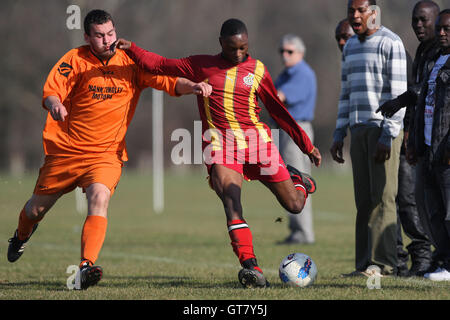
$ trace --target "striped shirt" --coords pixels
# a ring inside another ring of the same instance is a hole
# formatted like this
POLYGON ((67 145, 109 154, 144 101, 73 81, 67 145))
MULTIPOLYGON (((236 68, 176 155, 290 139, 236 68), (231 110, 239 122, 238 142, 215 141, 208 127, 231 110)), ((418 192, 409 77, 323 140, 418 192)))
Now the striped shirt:
POLYGON ((338 109, 338 115, 334 137, 334 141, 341 141, 346 137, 348 127, 353 130, 361 126, 377 126, 383 129, 379 142, 390 147, 392 139, 398 136, 403 126, 403 120, 405 113, 405 109, 401 109, 391 118, 386 118, 376 111, 383 103, 395 98, 407 90, 407 64, 405 48, 400 38, 387 28, 381 27, 378 31, 367 37, 363 43, 355 36, 349 39, 344 47, 342 59, 342 76, 341 91, 338 109))

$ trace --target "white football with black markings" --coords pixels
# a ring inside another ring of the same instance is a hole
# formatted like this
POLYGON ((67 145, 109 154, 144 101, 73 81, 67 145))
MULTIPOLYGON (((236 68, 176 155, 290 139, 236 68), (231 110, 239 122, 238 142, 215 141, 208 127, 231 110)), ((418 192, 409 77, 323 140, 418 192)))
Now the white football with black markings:
POLYGON ((279 276, 282 282, 289 285, 299 287, 307 287, 313 284, 316 279, 317 275, 317 269, 316 265, 312 259, 308 255, 301 253, 292 253, 283 259, 280 264, 279 271, 279 276))

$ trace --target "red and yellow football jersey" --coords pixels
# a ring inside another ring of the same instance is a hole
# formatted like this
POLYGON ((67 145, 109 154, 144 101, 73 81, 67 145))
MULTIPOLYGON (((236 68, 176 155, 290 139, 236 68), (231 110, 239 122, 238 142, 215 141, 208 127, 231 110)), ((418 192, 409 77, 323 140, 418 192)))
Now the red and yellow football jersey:
POLYGON ((50 96, 57 96, 67 109, 68 115, 65 121, 54 121, 49 113, 43 133, 43 143, 45 154, 58 156, 87 154, 94 153, 106 153, 117 154, 124 162, 128 159, 126 149, 125 138, 126 132, 134 114, 141 91, 145 88, 150 87, 165 91, 174 96, 177 78, 173 77, 154 75, 138 67, 127 55, 124 51, 119 50, 107 62, 103 62, 92 53, 89 46, 83 46, 71 50, 62 57, 52 69, 43 88, 43 101, 50 96))
POLYGON ((233 139, 234 149, 239 150, 245 150, 251 147, 252 141, 248 132, 257 132, 258 138, 266 142, 271 142, 271 132, 267 125, 260 121, 259 113, 261 109, 258 103, 258 98, 262 101, 272 117, 293 139, 302 151, 306 154, 311 153, 314 148, 308 136, 292 117, 279 99, 271 77, 267 69, 261 61, 249 57, 243 62, 235 66, 220 55, 198 55, 180 59, 168 59, 138 47, 133 43, 127 53, 139 66, 155 74, 161 74, 184 77, 196 82, 206 81, 214 88, 209 98, 197 97, 199 110, 203 125, 203 131, 210 129, 210 134, 203 137, 204 141, 204 147, 212 144, 214 150, 221 150, 225 143, 229 145, 229 139, 233 139))

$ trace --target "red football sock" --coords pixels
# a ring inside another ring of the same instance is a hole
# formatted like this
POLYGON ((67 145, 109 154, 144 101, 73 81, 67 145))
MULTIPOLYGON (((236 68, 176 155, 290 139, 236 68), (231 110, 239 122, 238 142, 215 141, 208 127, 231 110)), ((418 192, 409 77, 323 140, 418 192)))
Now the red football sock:
MULTIPOLYGON (((227 222, 229 234, 231 241, 231 245, 235 254, 238 258, 241 264, 244 261, 248 259, 255 258, 252 241, 252 234, 245 220, 233 220, 227 222)), ((262 273, 262 270, 257 266, 254 268, 262 273)))
POLYGON ((97 259, 105 238, 107 226, 107 218, 101 216, 89 215, 86 219, 83 227, 81 239, 81 260, 89 260, 93 265, 97 259))
POLYGON ((18 236, 19 240, 24 240, 28 238, 32 232, 34 225, 38 223, 38 222, 42 220, 42 218, 39 218, 35 220, 28 218, 25 211, 25 206, 20 213, 19 217, 18 230, 18 236))

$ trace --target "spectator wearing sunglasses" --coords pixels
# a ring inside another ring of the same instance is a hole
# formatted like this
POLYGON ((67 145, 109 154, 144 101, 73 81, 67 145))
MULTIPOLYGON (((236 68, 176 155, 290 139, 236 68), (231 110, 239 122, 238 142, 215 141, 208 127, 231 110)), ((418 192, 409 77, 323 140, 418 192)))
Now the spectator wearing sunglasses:
MULTIPOLYGON (((276 80, 275 85, 280 99, 285 105, 292 116, 308 135, 312 142, 314 137, 312 122, 314 118, 317 90, 316 76, 314 71, 304 60, 306 49, 303 41, 299 36, 292 34, 287 34, 282 37, 279 50, 283 64, 285 68, 276 80)), ((287 244, 303 243, 307 244, 314 243, 315 239, 313 225, 311 199, 306 204, 301 214, 297 215, 287 213, 289 217, 289 228, 290 232, 287 238, 280 243, 287 244)), ((311 164, 310 159, 299 151, 294 142, 287 133, 280 129, 279 144, 280 152, 285 162, 303 172, 311 174, 311 164)))

